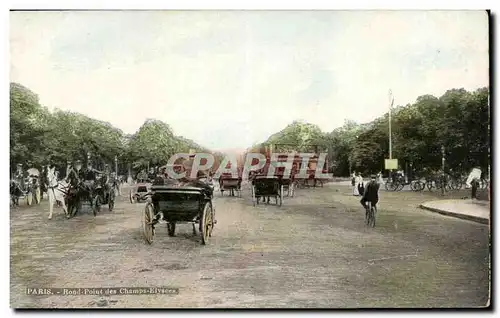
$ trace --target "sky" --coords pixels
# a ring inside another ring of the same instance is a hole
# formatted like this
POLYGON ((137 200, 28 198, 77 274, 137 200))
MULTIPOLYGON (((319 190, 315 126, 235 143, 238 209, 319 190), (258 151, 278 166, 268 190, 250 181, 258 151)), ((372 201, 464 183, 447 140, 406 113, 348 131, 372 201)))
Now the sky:
POLYGON ((370 121, 388 112, 390 88, 393 92, 396 106, 414 102, 419 95, 430 94, 439 96, 452 87, 473 90, 489 84, 488 31, 488 18, 485 11, 104 11, 44 12, 10 12, 10 41, 11 81, 20 83, 38 94, 42 105, 81 113, 97 119, 107 121, 127 133, 133 133, 150 117, 169 123, 176 135, 181 135, 213 150, 243 149, 263 141, 295 120, 302 120, 316 125, 328 133, 349 119, 362 123, 370 121))

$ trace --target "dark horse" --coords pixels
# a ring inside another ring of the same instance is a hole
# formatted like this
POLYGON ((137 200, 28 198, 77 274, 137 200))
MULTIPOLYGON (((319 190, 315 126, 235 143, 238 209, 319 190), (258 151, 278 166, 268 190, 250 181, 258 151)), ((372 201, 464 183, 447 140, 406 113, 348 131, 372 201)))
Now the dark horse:
POLYGON ((66 197, 66 203, 68 207, 68 212, 70 216, 74 216, 81 212, 84 202, 88 202, 95 217, 97 211, 94 203, 96 195, 96 186, 94 180, 89 181, 85 181, 80 179, 77 174, 74 170, 70 170, 67 178, 70 185, 70 188, 66 197))

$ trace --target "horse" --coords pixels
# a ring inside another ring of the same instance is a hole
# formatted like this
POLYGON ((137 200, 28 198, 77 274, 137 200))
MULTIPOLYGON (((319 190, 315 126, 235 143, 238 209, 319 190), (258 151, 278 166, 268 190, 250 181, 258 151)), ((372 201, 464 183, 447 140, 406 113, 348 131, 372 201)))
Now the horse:
POLYGON ((20 198, 23 194, 20 183, 16 180, 11 180, 10 183, 10 197, 12 206, 16 206, 15 207, 19 206, 19 196, 20 198))
POLYGON ((69 218, 68 210, 66 206, 65 199, 70 187, 68 183, 64 181, 58 181, 56 176, 55 167, 47 169, 48 190, 47 191, 49 202, 49 213, 48 220, 52 219, 53 207, 56 202, 60 203, 64 211, 67 218, 69 218))
POLYGON ((94 200, 96 195, 96 185, 95 180, 82 180, 83 176, 79 177, 79 173, 72 169, 70 169, 67 177, 70 187, 68 194, 68 206, 70 206, 70 215, 74 216, 82 210, 82 206, 84 201, 88 202, 93 211, 93 214, 96 215, 94 204, 94 200))

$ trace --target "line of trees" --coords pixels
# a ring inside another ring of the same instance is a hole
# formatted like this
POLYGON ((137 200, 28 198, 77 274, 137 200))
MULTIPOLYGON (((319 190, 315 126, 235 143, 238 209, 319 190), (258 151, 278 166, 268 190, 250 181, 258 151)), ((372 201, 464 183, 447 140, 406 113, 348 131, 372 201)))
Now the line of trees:
POLYGON ((87 160, 87 153, 90 153, 92 163, 97 166, 102 166, 105 162, 113 167, 116 155, 122 172, 130 162, 135 172, 150 165, 155 166, 166 164, 168 160, 174 153, 187 152, 191 149, 198 151, 208 152, 209 150, 184 137, 175 136, 169 125, 161 121, 153 119, 147 119, 134 135, 128 135, 119 129, 106 122, 94 119, 81 114, 57 109, 53 112, 40 105, 38 96, 27 88, 17 83, 10 83, 10 162, 12 170, 19 163, 29 167, 39 167, 50 162, 62 168, 66 166, 66 161, 87 160))
MULTIPOLYGON (((393 158, 397 158, 401 168, 411 170, 417 174, 422 174, 424 169, 437 170, 441 168, 442 161, 441 146, 445 147, 446 168, 459 172, 465 172, 476 166, 482 167, 484 172, 488 169, 490 161, 489 157, 490 139, 489 93, 488 88, 482 88, 471 92, 461 89, 450 89, 439 98, 431 95, 419 96, 415 103, 394 107, 391 114, 392 136, 392 150, 393 158)), ((389 148, 389 117, 387 112, 385 115, 369 123, 363 124, 348 120, 344 125, 328 133, 322 132, 320 128, 311 124, 296 121, 270 137, 263 143, 252 147, 249 151, 257 151, 271 144, 290 144, 295 146, 281 146, 279 151, 311 151, 311 145, 317 145, 321 151, 327 149, 331 172, 339 176, 347 176, 352 171, 358 171, 364 174, 369 174, 384 171, 384 159, 388 158, 389 148)))
MULTIPOLYGON (((40 105, 38 96, 27 88, 17 83, 10 83, 10 163, 13 168, 18 162, 31 166, 39 166, 52 162, 63 167, 67 160, 86 160, 87 153, 91 153, 93 164, 112 163, 116 155, 120 163, 130 163, 136 171, 149 165, 156 166, 165 164, 174 153, 187 152, 191 149, 206 152, 210 151, 191 140, 175 135, 169 125, 159 120, 147 119, 135 134, 128 135, 108 123, 73 112, 58 110, 52 112, 40 105)), ((445 147, 446 167, 464 173, 477 165, 487 171, 490 161, 489 157, 490 139, 489 92, 487 87, 471 92, 461 89, 451 89, 440 97, 426 95, 418 97, 415 103, 392 108, 392 144, 393 158, 397 158, 402 169, 409 167, 417 174, 425 168, 435 170, 441 168, 441 146, 445 147)), ((314 151, 313 144, 321 151, 327 151, 331 171, 338 176, 348 176, 352 170, 366 174, 384 171, 384 161, 388 156, 389 149, 388 132, 388 113, 372 122, 364 124, 348 121, 341 127, 325 134, 315 125, 299 121, 294 122, 270 137, 264 142, 251 147, 249 151, 265 152, 266 147, 273 144, 276 152, 286 152, 290 151, 309 152, 314 151)), ((218 164, 224 156, 220 153, 214 153, 218 164)))

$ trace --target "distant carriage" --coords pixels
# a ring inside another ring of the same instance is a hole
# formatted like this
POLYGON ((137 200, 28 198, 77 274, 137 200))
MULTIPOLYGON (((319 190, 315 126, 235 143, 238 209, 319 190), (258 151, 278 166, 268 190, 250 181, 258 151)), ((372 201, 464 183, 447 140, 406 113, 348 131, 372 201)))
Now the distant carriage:
POLYGON ((41 194, 40 173, 38 169, 34 168, 30 168, 24 173, 20 171, 17 177, 11 180, 10 185, 10 190, 11 204, 15 206, 19 206, 19 199, 23 197, 26 199, 26 204, 29 206, 33 204, 33 203, 38 204, 41 202, 41 194))
POLYGON ((140 203, 141 201, 145 201, 150 190, 152 184, 150 183, 138 183, 136 186, 131 189, 129 193, 129 197, 130 203, 134 204, 135 203, 140 203))
POLYGON ((233 177, 231 173, 225 173, 220 176, 219 181, 219 185, 222 196, 224 193, 224 191, 228 191, 230 196, 235 196, 235 192, 236 192, 238 197, 241 197, 241 187, 242 179, 241 175, 236 176, 238 177, 233 177))
POLYGON ((276 176, 256 175, 252 181, 252 198, 253 206, 258 205, 261 200, 264 202, 270 203, 270 198, 273 198, 277 206, 281 206, 283 202, 284 192, 283 179, 276 176))
POLYGON ((95 195, 96 193, 94 205, 97 212, 100 212, 102 205, 108 205, 109 212, 113 210, 115 201, 115 188, 116 190, 115 184, 111 183, 107 176, 103 175, 98 180, 96 184, 95 195))

